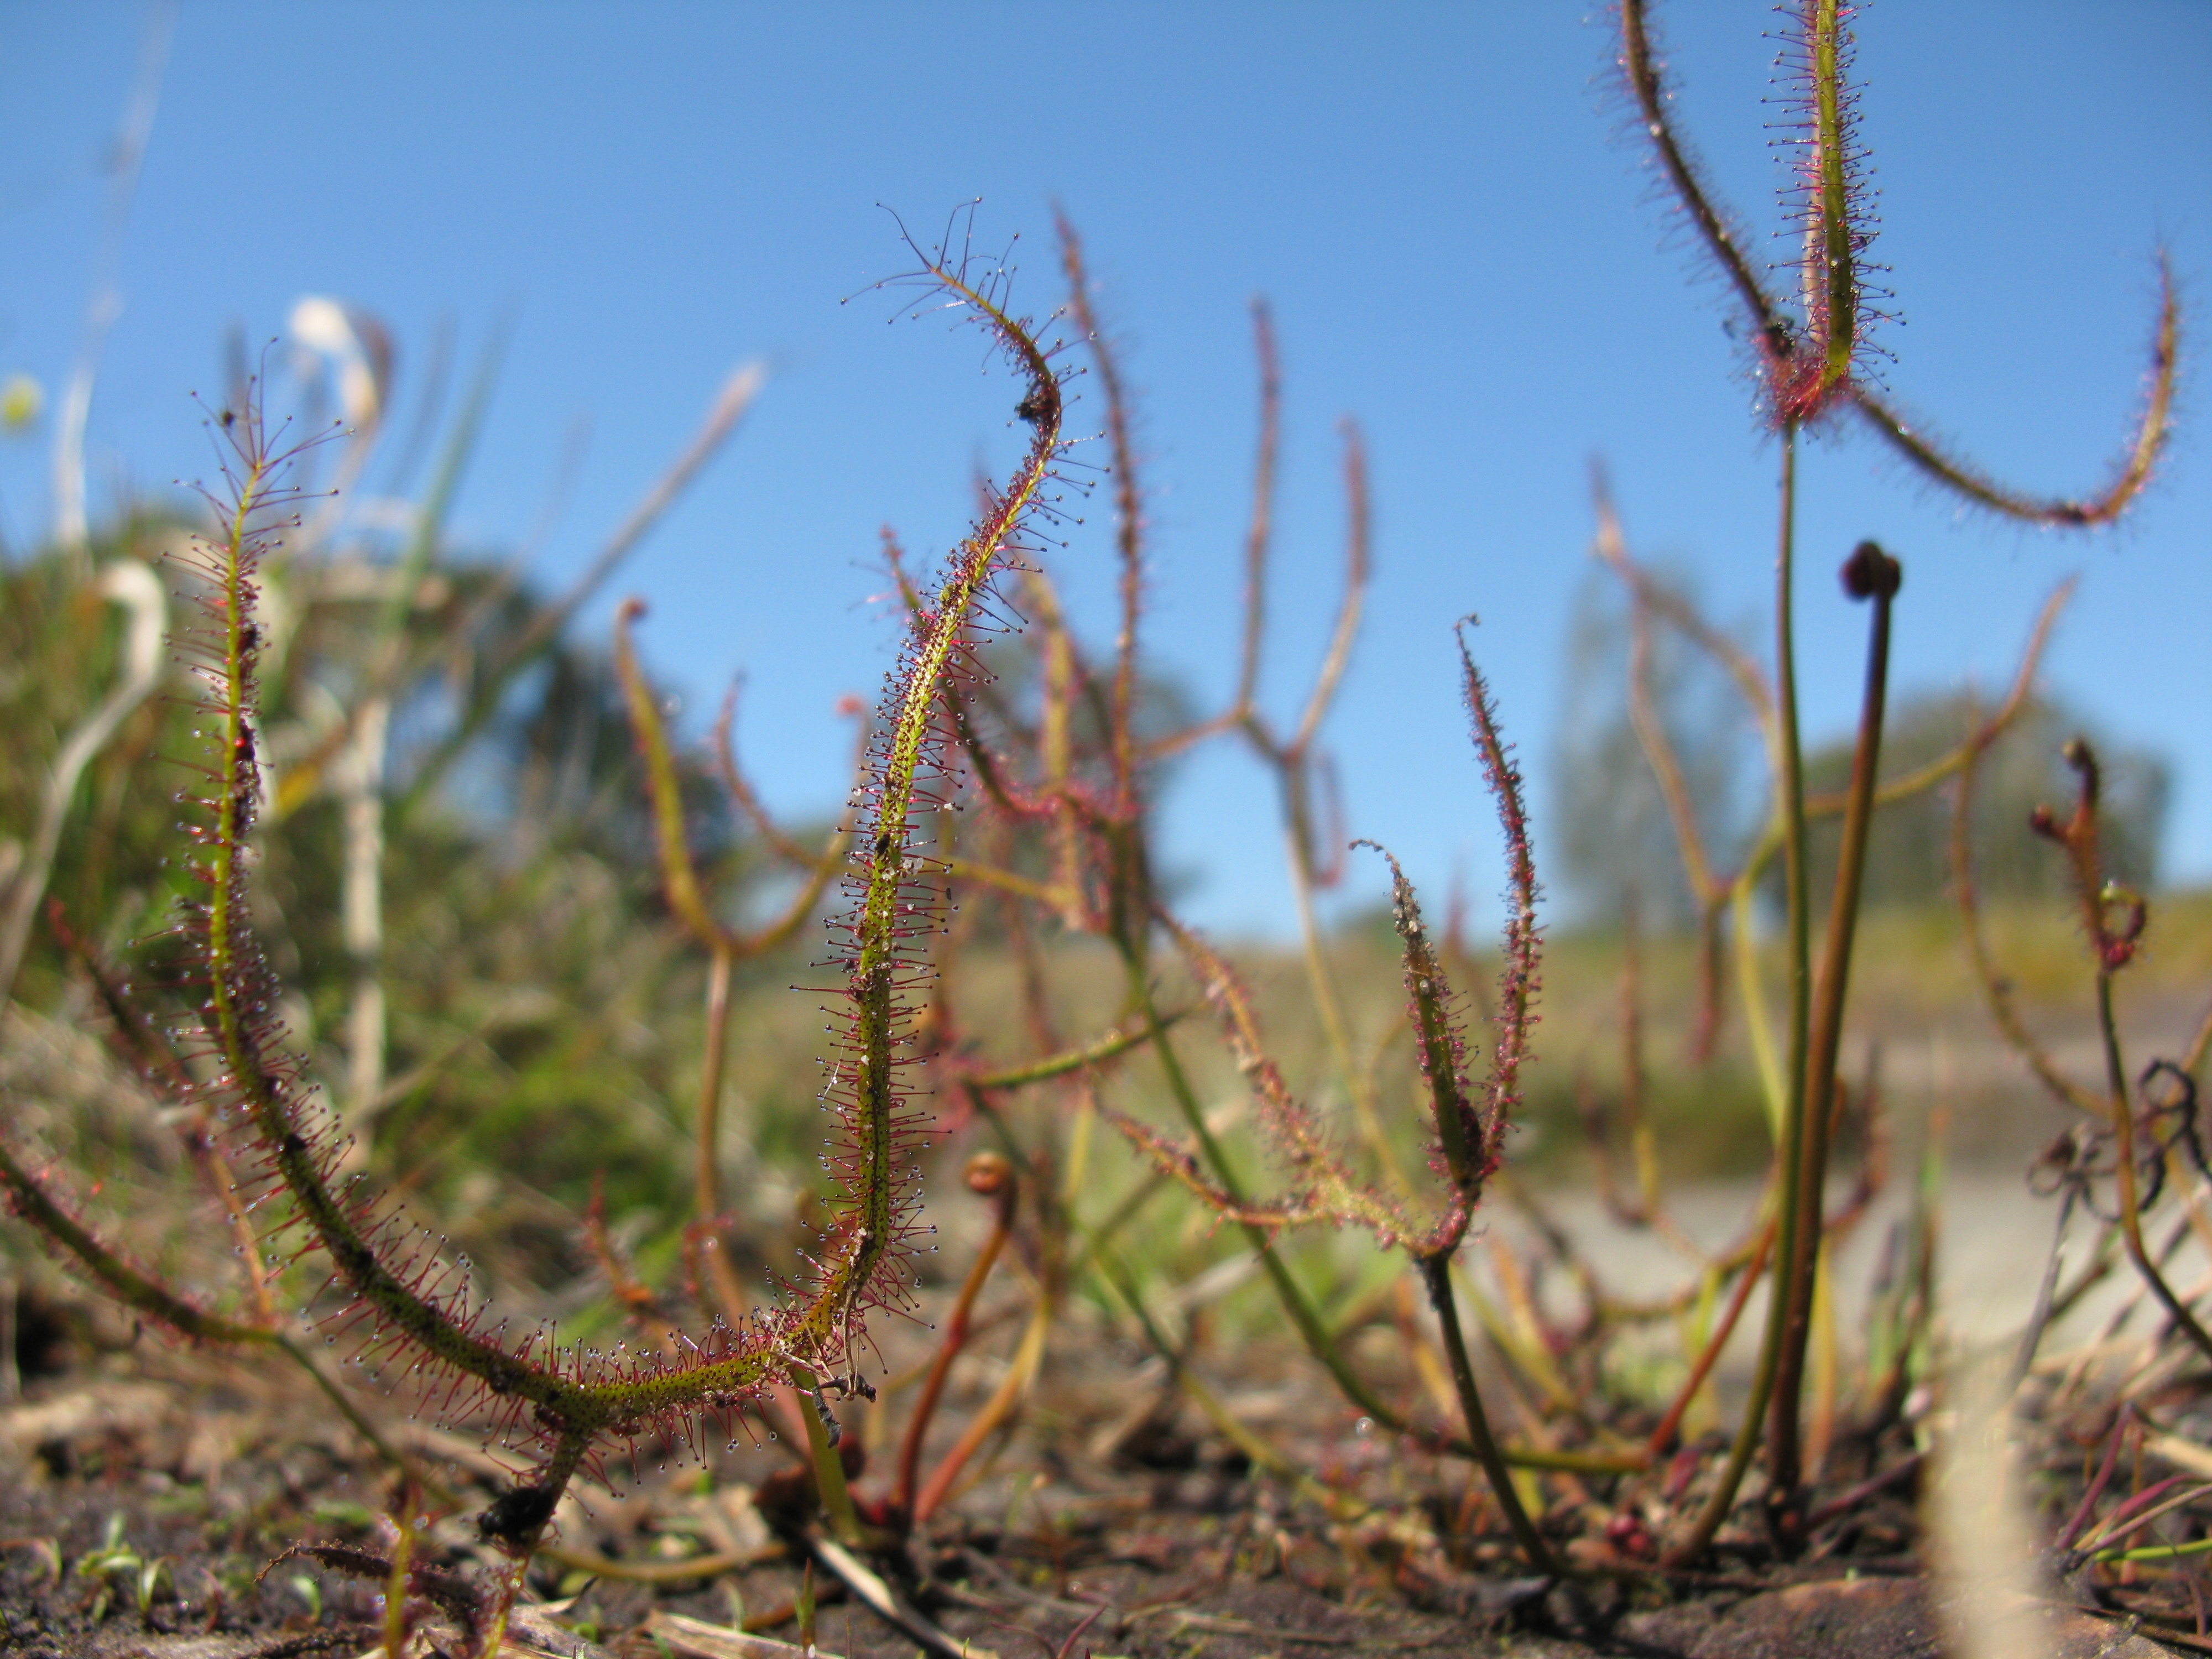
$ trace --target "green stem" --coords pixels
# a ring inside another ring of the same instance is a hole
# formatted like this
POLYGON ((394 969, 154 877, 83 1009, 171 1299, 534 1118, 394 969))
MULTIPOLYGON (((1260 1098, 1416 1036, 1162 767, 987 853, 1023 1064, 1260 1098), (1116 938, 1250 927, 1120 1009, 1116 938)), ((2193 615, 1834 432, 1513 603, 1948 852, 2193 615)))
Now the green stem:
POLYGON ((1730 892, 1732 948, 1745 1025, 1761 1085, 1761 1099, 1774 1145, 1779 1147, 1786 1108, 1786 1090, 1781 1058, 1776 1051, 1766 998, 1761 977, 1753 915, 1758 876, 1768 860, 1765 839, 1738 876, 1730 892))
MULTIPOLYGON (((1123 1031, 1116 1029, 1082 1048, 1068 1050, 1032 1061, 963 1079, 966 1087, 974 1091, 1011 1090, 1067 1075, 1109 1061, 1149 1040, 1149 1030, 1123 1031)), ((1180 1012, 1164 1017, 1163 1029, 1170 1028, 1187 1015, 1180 1012)))
POLYGON ((1304 967, 1333 1060, 1349 1095, 1357 1092, 1356 1072, 1347 1022, 1323 949, 1320 928, 1313 902, 1314 875, 1310 848, 1311 831, 1304 796, 1308 786, 1302 759, 1294 774, 1287 768, 1282 786, 1285 799, 1285 842, 1294 900, 1297 914, 1304 967))
POLYGON ((1519 1498, 1505 1460, 1489 1428, 1464 1341, 1449 1275, 1449 1256, 1439 1254, 1417 1257, 1415 1261, 1436 1312, 1470 1442, 1510 1526, 1534 1571, 1549 1576, 1559 1577, 1561 1569, 1519 1498))
MULTIPOLYGON (((1784 823, 1790 1002, 1782 1144, 1777 1160, 1777 1262, 1793 1259, 1801 1221, 1796 1177, 1803 1154, 1804 1093, 1809 1013, 1809 928, 1806 901, 1803 784, 1796 691, 1792 612, 1796 426, 1790 422, 1782 429, 1777 573, 1777 675, 1776 766, 1784 823)), ((1787 1298, 1777 1293, 1771 1298, 1749 1401, 1722 1474, 1689 1531, 1667 1551, 1662 1564, 1671 1569, 1685 1566, 1701 1556, 1731 1509, 1756 1447, 1774 1389, 1787 1298)))
POLYGON ((833 1535, 848 1548, 866 1548, 866 1534, 852 1498, 842 1462, 815 1397, 820 1380, 805 1366, 794 1363, 789 1369, 793 1389, 800 1396, 797 1413, 804 1425, 819 1498, 833 1535))
POLYGON ((2212 1552, 2212 1536, 2179 1544, 2162 1545, 2125 1550, 2114 1549, 2101 1551, 2089 1558, 2094 1562, 2102 1564, 2125 1563, 2144 1563, 2171 1559, 2212 1552))
POLYGON ((1245 1454, 1253 1465, 1288 1481, 1302 1494, 1338 1521, 1355 1520, 1368 1512, 1365 1506, 1322 1483, 1255 1433, 1224 1407, 1185 1362, 1185 1355, 1170 1344, 1147 1308, 1128 1268, 1109 1252, 1102 1252, 1099 1260, 1101 1273, 1126 1304, 1168 1368, 1170 1384, 1187 1395, 1225 1439, 1245 1454))
POLYGON ((1769 1458, 1769 1511, 1778 1537, 1794 1548, 1802 1542, 1801 1399, 1820 1251, 1825 1178, 1842 1024, 1871 822, 1884 714, 1892 608, 1901 577, 1897 564, 1869 541, 1857 548, 1844 571, 1847 592, 1875 601, 1861 720, 1854 755, 1836 882, 1826 921, 1819 987, 1802 1091, 1801 1154, 1796 1173, 1796 1225, 1791 1252, 1780 1267, 1777 1291, 1785 1306, 1783 1342, 1778 1362, 1769 1458))
POLYGON ((1167 1179, 1155 1171, 1146 1177, 1095 1229, 1081 1222, 1071 1207, 1069 1216, 1084 1237, 1083 1246, 1070 1257, 1066 1268, 1066 1278, 1071 1281, 1103 1258, 1103 1249, 1136 1216, 1154 1194, 1168 1187, 1167 1179))

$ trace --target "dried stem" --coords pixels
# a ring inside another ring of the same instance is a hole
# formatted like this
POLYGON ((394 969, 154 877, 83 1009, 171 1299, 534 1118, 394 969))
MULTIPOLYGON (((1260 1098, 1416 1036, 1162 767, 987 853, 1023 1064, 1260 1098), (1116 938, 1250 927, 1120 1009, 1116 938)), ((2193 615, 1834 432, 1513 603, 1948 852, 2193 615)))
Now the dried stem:
POLYGON ((948 1498, 963 1471, 985 1442, 1000 1431, 1033 1382, 1040 1364, 1054 1315, 1054 1297, 1041 1290, 1009 1369, 991 1396, 974 1415, 915 1499, 912 1516, 917 1525, 934 1513, 948 1498))
POLYGON ((1272 538, 1273 501, 1279 453, 1281 385, 1279 360, 1269 309, 1263 299, 1251 304, 1255 349, 1260 371, 1260 427, 1252 478, 1252 502, 1245 538, 1238 677, 1230 705, 1219 714, 1152 742, 1146 750, 1151 758, 1166 757, 1220 732, 1242 727, 1256 709, 1256 694, 1265 637, 1267 572, 1272 538))
POLYGON ((1285 851, 1309 982, 1338 1075, 1342 1079, 1370 1151, 1386 1171, 1395 1170, 1371 1095, 1353 1060, 1349 1021, 1329 964, 1314 903, 1315 890, 1334 880, 1318 869, 1313 811, 1314 741, 1341 681, 1357 633, 1370 572, 1370 518, 1364 446, 1358 428, 1347 421, 1342 426, 1347 516, 1345 586, 1331 640, 1292 737, 1285 742, 1255 708, 1245 707, 1241 726, 1255 754, 1276 774, 1283 817, 1285 851))
POLYGON ((897 1511, 920 1520, 915 1505, 919 1462, 924 1440, 952 1364, 967 1343, 973 1306, 1012 1231, 1019 1188, 1012 1164, 998 1154, 986 1152, 970 1158, 964 1180, 970 1190, 992 1200, 992 1227, 961 1287, 921 1392, 910 1415, 902 1443, 893 1504, 897 1511))
POLYGON ((2103 1117, 2106 1105, 2094 1092, 2065 1074, 2019 1014, 2012 995, 2012 981, 1997 969, 1986 941, 1973 870, 1971 836, 1972 794, 1981 750, 1971 746, 1959 772, 1951 817, 1949 854, 1953 889, 1972 969, 2001 1035, 2057 1101, 2090 1117, 2103 1117))
POLYGON ((1776 1224, 1771 1219, 1759 1233, 1727 1307, 1692 1366, 1687 1378, 1645 1444, 1646 1458, 1654 1462, 1671 1451, 1682 1419, 1729 1340, 1753 1290, 1764 1272, 1776 1237, 1776 1224))
POLYGON ((732 951, 720 941, 711 949, 698 1100, 695 1125, 695 1217, 707 1222, 720 1214, 719 1188, 720 1101, 727 1053, 732 951))
POLYGON ((2172 1288, 2148 1251, 2142 1239, 2134 1142, 2135 1114, 2122 1055, 2112 994, 2113 968, 2100 962, 2096 981, 2098 1023, 2106 1065, 2106 1085, 2110 1094, 2121 1234, 2130 1255, 2144 1282, 2175 1325, 2207 1359, 2212 1359, 2212 1336, 2172 1288))
POLYGON ((1120 611, 1109 726, 1116 811, 1126 813, 1133 808, 1136 785, 1133 726, 1139 624, 1143 592, 1143 503, 1132 437, 1130 410, 1116 356, 1094 313, 1089 276, 1079 239, 1064 213, 1054 212, 1073 316, 1090 349, 1104 394, 1109 447, 1115 503, 1115 542, 1119 566, 1120 611))
POLYGON ((1246 538, 1243 621, 1237 692, 1231 709, 1239 719, 1254 708, 1265 622, 1265 575, 1272 532, 1272 512, 1279 445, 1281 378, 1271 311, 1264 301, 1255 300, 1252 307, 1255 343, 1261 372, 1261 428, 1254 469, 1252 510, 1246 538))
MULTIPOLYGON (((614 661, 633 733, 644 765, 665 895, 678 919, 709 954, 698 1103, 695 1117, 695 1212, 701 1224, 710 1224, 720 1214, 719 1181, 720 1109, 729 1037, 730 988, 733 963, 760 956, 787 942, 813 915, 841 867, 854 811, 850 805, 819 854, 805 854, 762 811, 736 764, 728 734, 733 702, 726 704, 716 745, 725 788, 778 851, 799 863, 807 876, 781 915, 755 933, 741 934, 726 926, 711 910, 690 852, 683 787, 657 697, 637 661, 630 626, 645 611, 641 602, 632 599, 617 610, 614 661)), ((709 1261, 709 1273, 728 1317, 743 1318, 744 1301, 718 1248, 709 1261)))

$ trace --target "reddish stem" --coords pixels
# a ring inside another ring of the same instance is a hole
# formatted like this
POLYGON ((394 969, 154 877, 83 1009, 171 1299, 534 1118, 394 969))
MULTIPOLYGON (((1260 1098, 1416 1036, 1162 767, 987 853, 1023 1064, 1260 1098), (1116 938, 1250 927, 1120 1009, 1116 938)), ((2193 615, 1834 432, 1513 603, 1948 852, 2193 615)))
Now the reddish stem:
MULTIPOLYGON (((927 1510, 917 1510, 915 1498, 921 1450, 953 1363, 964 1346, 970 1332, 972 1307, 1011 1233, 1019 1191, 1012 1164, 1000 1154, 982 1152, 969 1160, 964 1179, 970 1190, 994 1200, 992 1228, 962 1287, 946 1325, 945 1336, 909 1422, 902 1444, 894 1504, 898 1511, 918 1522, 927 1510)), ((949 1484, 946 1468, 941 1467, 932 1477, 928 1496, 934 1500, 949 1484)))

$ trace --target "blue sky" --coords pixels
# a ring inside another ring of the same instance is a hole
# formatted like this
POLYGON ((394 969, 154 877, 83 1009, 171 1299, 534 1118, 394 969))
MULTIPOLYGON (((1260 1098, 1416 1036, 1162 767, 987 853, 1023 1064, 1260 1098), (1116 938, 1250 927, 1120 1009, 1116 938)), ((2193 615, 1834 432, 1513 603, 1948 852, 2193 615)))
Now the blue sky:
MULTIPOLYGON (((1286 720, 1323 647, 1343 536, 1335 422, 1357 416, 1372 452, 1376 572, 1367 628, 1325 739, 1340 759, 1351 832, 1387 841, 1438 896, 1457 868, 1485 895, 1503 875, 1457 699, 1450 619, 1480 611, 1479 647, 1546 809, 1568 605, 1589 562, 1588 460, 1603 455, 1636 545, 1686 565, 1723 617, 1762 615, 1771 556, 1774 450, 1755 425, 1723 300, 1656 199, 1611 86, 1607 19, 1581 5, 268 5, 185 3, 117 275, 122 300, 88 430, 94 509, 205 468, 190 390, 215 386, 224 330, 272 337, 302 294, 334 295, 381 316, 399 341, 402 412, 445 326, 466 364, 506 319, 512 331, 483 444, 457 507, 463 538, 512 546, 568 486, 539 563, 550 581, 577 569, 684 439, 734 362, 762 355, 775 374, 743 432, 586 616, 594 633, 625 593, 648 600, 647 657, 701 711, 739 671, 750 686, 742 746, 773 801, 824 807, 842 790, 842 694, 872 694, 893 644, 875 557, 880 526, 933 554, 960 533, 975 465, 1012 454, 1012 381, 979 376, 977 345, 862 291, 903 261, 884 203, 921 228, 974 197, 983 242, 1019 235, 1018 301, 1055 304, 1050 208, 1060 202, 1082 229, 1141 405, 1152 538, 1149 628, 1162 659, 1211 708, 1233 680, 1238 558, 1255 424, 1248 301, 1272 299, 1286 369, 1286 432, 1267 696, 1286 720)), ((2138 401, 2161 246, 2191 302, 2190 353, 2212 276, 2212 9, 2187 0, 2100 5, 1892 2, 1859 21, 1863 114, 1901 323, 1883 329, 1892 392, 2001 477, 2051 489, 2087 489, 2104 476, 2138 401)), ((2070 572, 2083 584, 2051 656, 2051 684, 2118 735, 2164 750, 2178 768, 2168 872, 2212 881, 2212 511, 2201 376, 2186 354, 2181 435, 2140 513, 2102 537, 2029 532, 1956 511, 1855 433, 1815 444, 1805 466, 1804 696, 1814 734, 1843 730, 1855 703, 1863 626, 1825 574, 1860 537, 1880 538, 1906 562, 1895 654, 1900 690, 2000 684, 2042 598, 2070 572)), ((137 5, 0 3, 0 365, 60 388, 82 328, 112 144, 145 23, 137 5)), ((1683 124, 1744 219, 1777 224, 1767 95, 1776 17, 1754 0, 1705 0, 1662 13, 1683 124)), ((1168 860, 1197 877, 1193 911, 1220 928, 1280 930, 1288 914, 1266 779, 1227 750, 1187 769, 1169 806, 1168 860)), ((0 531, 20 546, 50 524, 44 429, 0 447, 0 531)), ((1109 515, 1102 501, 1054 566, 1097 639, 1108 635, 1109 515)), ((1353 868, 1353 901, 1379 895, 1378 870, 1353 868)))

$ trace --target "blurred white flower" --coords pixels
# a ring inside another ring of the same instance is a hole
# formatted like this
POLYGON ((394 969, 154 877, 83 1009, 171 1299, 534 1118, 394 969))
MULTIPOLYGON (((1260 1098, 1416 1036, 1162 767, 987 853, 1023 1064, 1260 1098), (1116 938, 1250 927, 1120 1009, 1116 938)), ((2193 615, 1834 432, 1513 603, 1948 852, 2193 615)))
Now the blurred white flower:
POLYGON ((302 348, 334 361, 345 424, 361 433, 369 432, 379 422, 392 365, 391 337, 374 317, 325 296, 309 295, 297 301, 289 320, 289 332, 302 348))

